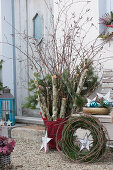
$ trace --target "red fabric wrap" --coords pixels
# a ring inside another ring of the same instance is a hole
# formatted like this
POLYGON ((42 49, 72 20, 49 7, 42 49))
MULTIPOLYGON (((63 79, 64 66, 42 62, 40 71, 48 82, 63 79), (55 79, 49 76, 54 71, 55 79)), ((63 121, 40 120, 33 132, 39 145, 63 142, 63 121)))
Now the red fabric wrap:
POLYGON ((56 149, 56 132, 57 134, 57 140, 60 141, 62 136, 62 132, 64 125, 65 124, 67 119, 58 119, 55 121, 48 121, 47 118, 43 118, 42 115, 42 113, 40 113, 42 118, 44 122, 45 128, 45 130, 47 130, 48 137, 53 139, 48 143, 50 149, 56 149), (57 131, 58 129, 58 133, 57 131))

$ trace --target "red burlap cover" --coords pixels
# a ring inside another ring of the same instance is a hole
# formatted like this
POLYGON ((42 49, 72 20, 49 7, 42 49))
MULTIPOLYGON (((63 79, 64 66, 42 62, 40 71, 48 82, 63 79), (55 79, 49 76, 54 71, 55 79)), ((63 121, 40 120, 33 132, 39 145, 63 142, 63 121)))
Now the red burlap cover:
POLYGON ((57 134, 57 140, 60 141, 62 136, 62 132, 64 125, 65 124, 67 119, 57 119, 57 121, 48 121, 47 118, 43 118, 41 113, 40 113, 42 118, 44 122, 45 128, 45 130, 47 130, 48 137, 53 139, 48 143, 50 144, 48 144, 50 149, 56 149, 56 132, 57 134), (57 131, 58 129, 58 133, 57 131))

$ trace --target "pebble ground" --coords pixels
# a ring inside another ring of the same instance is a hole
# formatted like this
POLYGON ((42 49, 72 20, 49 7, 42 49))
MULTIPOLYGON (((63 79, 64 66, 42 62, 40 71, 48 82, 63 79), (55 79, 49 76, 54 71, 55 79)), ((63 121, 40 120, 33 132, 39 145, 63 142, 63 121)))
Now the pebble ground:
POLYGON ((12 136, 16 141, 16 145, 13 153, 12 154, 12 164, 14 168, 12 169, 17 170, 113 170, 113 152, 105 155, 105 158, 99 162, 94 163, 90 164, 86 164, 80 163, 82 164, 71 162, 69 161, 64 159, 58 152, 59 151, 53 151, 51 150, 47 153, 44 152, 44 150, 40 151, 41 143, 42 136, 44 136, 44 128, 39 126, 31 126, 27 127, 16 128, 12 130, 12 136))

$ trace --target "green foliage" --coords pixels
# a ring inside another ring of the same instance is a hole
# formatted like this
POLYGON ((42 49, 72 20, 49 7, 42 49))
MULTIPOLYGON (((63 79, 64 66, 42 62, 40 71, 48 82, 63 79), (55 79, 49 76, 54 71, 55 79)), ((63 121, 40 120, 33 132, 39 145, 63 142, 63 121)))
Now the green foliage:
POLYGON ((101 34, 97 37, 99 38, 106 39, 108 36, 109 35, 101 34))
POLYGON ((37 94, 33 94, 35 95, 28 95, 30 96, 26 98, 27 102, 23 105, 23 107, 32 109, 36 109, 37 102, 36 98, 37 100, 37 94))
POLYGON ((3 60, 0 60, 0 70, 2 68, 3 60))
POLYGON ((110 12, 111 16, 111 20, 113 23, 113 12, 112 11, 110 12))
POLYGON ((81 110, 84 105, 86 104, 87 100, 83 97, 79 95, 76 95, 75 98, 75 103, 77 107, 81 110))
POLYGON ((0 82, 0 91, 4 89, 2 82, 0 82))
POLYGON ((95 87, 96 89, 99 84, 98 79, 99 78, 95 75, 94 70, 94 69, 91 65, 88 70, 87 77, 86 77, 83 90, 81 92, 82 97, 84 95, 88 95, 86 94, 90 93, 95 90, 95 87))
POLYGON ((110 151, 113 152, 113 147, 110 147, 110 151))
POLYGON ((104 101, 106 100, 102 97, 99 101, 101 108, 106 108, 110 109, 110 105, 109 101, 104 101))

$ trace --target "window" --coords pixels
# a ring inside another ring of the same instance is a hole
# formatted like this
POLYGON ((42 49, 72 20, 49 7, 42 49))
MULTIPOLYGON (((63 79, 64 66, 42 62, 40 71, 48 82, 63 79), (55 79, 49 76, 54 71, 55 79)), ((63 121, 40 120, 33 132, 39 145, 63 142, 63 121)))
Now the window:
MULTIPOLYGON (((106 13, 110 13, 110 11, 113 11, 113 0, 99 0, 99 18, 102 18, 105 14, 106 13)), ((105 25, 100 24, 100 33, 104 32, 105 30, 106 32, 106 28, 105 25)))
POLYGON ((41 17, 37 14, 36 14, 33 19, 33 31, 34 37, 38 43, 41 41, 42 37, 42 21, 41 17))

